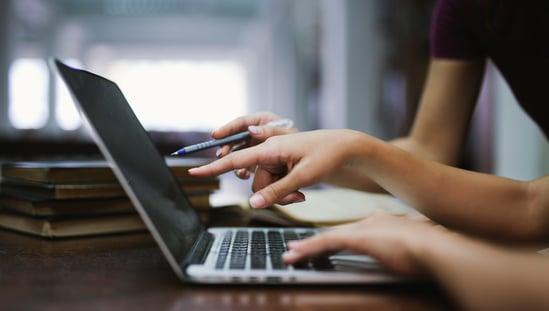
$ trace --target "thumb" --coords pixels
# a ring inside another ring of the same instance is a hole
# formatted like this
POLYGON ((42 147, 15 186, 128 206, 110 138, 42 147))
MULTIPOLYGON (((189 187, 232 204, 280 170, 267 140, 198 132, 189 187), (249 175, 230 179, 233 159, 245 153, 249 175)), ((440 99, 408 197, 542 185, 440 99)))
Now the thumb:
POLYGON ((266 208, 276 203, 283 205, 300 202, 305 202, 305 195, 299 191, 295 191, 285 196, 281 199, 272 203, 266 203, 270 201, 265 199, 262 194, 257 192, 250 197, 249 202, 252 208, 256 209, 257 208, 266 208))
POLYGON ((297 190, 302 186, 297 182, 296 178, 292 178, 290 174, 268 185, 254 193, 250 198, 249 202, 252 208, 265 208, 271 206, 276 203, 279 203, 283 205, 298 202, 303 202, 305 198, 304 194, 297 190))

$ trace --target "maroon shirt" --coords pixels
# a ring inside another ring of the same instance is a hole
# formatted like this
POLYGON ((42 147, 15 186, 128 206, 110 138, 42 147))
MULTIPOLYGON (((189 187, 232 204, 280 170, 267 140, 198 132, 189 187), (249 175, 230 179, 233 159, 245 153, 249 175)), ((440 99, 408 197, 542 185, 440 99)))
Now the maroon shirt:
POLYGON ((537 123, 549 140, 549 0, 438 0, 433 15, 433 20, 431 36, 431 55, 436 58, 465 59, 491 59, 506 80, 518 101, 531 118, 537 123))

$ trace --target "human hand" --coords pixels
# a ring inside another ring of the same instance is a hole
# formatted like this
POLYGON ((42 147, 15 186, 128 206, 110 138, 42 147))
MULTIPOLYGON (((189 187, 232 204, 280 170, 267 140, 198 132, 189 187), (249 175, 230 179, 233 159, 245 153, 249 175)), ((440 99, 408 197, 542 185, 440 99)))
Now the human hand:
MULTIPOLYGON (((282 135, 297 132, 298 130, 292 123, 282 126, 265 126, 269 123, 283 119, 279 116, 270 112, 261 112, 258 113, 242 116, 235 119, 215 130, 210 134, 213 138, 218 139, 244 131, 249 130, 252 137, 246 144, 237 146, 236 150, 255 145, 264 141, 269 137, 278 135, 282 135)), ((218 157, 223 157, 232 151, 235 146, 225 145, 220 148, 217 153, 218 157)))
MULTIPOLYGON (((279 135, 294 133, 298 131, 291 121, 283 125, 269 126, 270 124, 285 120, 273 113, 269 112, 262 112, 239 117, 233 120, 212 132, 212 137, 217 139, 248 130, 251 135, 251 139, 243 143, 220 146, 215 155, 219 158, 223 157, 233 151, 256 145, 264 141, 269 137, 279 135)), ((236 176, 242 179, 248 179, 255 168, 251 167, 249 168, 241 168, 235 169, 236 176)))
POLYGON ((283 256, 284 261, 290 265, 306 258, 317 256, 321 254, 332 253, 343 250, 349 250, 356 253, 370 256, 379 261, 381 265, 390 270, 403 276, 416 277, 425 276, 426 272, 423 267, 421 253, 422 243, 427 243, 429 236, 447 234, 447 230, 435 224, 429 220, 413 218, 405 216, 394 216, 382 211, 377 211, 363 220, 329 229, 309 238, 299 241, 290 241, 288 250, 283 256))
POLYGON ((320 181, 326 176, 340 167, 348 158, 354 148, 369 143, 363 139, 370 136, 351 130, 317 130, 319 131, 302 132, 289 135, 273 136, 267 139, 264 143, 248 148, 233 152, 209 164, 189 170, 190 174, 197 177, 218 175, 225 172, 239 168, 256 166, 252 188, 255 193, 250 199, 251 206, 257 208, 267 207, 275 203, 285 204, 303 201, 305 196, 297 190, 303 187, 308 186, 320 181))

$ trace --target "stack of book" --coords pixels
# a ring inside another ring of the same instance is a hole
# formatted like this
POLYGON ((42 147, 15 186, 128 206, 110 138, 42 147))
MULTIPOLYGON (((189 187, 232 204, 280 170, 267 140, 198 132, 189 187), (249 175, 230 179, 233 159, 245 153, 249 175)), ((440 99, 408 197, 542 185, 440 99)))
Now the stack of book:
MULTIPOLYGON (((41 161, 9 162, 1 164, 0 207, 0 227, 25 233, 50 238, 72 237, 105 234, 138 232, 147 230, 106 160, 78 160, 76 161, 41 161)), ((166 162, 180 183, 182 190, 186 192, 193 206, 204 223, 209 221, 210 195, 219 189, 219 178, 198 179, 189 176, 187 169, 206 163, 208 159, 194 158, 172 158, 166 162)))

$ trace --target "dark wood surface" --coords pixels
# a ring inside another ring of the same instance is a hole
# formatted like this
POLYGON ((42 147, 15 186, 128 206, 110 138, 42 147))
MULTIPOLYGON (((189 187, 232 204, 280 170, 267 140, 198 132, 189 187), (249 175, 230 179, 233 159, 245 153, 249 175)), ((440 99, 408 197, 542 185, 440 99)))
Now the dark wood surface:
POLYGON ((327 286, 286 285, 278 286, 209 285, 183 284, 178 280, 148 233, 114 236, 58 240, 47 240, 0 230, 0 310, 247 310, 354 310, 452 310, 451 304, 434 284, 327 286))

